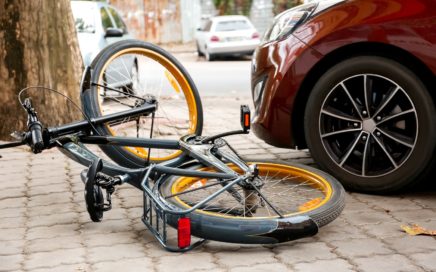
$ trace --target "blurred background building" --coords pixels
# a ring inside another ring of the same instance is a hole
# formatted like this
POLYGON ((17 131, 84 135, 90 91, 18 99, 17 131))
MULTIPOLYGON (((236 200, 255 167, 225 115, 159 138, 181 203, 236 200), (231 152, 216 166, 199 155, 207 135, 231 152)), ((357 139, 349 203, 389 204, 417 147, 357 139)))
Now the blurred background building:
POLYGON ((302 2, 302 0, 108 0, 108 2, 119 10, 123 17, 132 35, 139 39, 145 40, 156 43, 166 43, 181 42, 185 43, 194 40, 196 28, 197 30, 207 18, 218 15, 229 15, 236 14, 248 16, 260 33, 262 34, 271 23, 275 15, 302 2))

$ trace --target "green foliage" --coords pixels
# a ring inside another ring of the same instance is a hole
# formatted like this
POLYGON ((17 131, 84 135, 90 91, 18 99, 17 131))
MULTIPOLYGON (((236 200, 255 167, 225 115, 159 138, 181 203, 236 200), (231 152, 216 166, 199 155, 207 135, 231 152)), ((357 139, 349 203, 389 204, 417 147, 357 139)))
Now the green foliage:
MULTIPOLYGON (((213 0, 214 3, 219 15, 233 15, 235 14, 248 16, 250 12, 251 6, 254 0, 213 0)), ((300 0, 271 0, 274 6, 273 10, 274 14, 276 14, 300 4, 304 1, 300 0)))
POLYGON ((274 10, 273 9, 274 14, 278 14, 297 5, 302 4, 303 1, 301 0, 273 0, 274 10))
POLYGON ((214 0, 215 7, 217 8, 219 15, 249 15, 250 10, 253 0, 214 0))

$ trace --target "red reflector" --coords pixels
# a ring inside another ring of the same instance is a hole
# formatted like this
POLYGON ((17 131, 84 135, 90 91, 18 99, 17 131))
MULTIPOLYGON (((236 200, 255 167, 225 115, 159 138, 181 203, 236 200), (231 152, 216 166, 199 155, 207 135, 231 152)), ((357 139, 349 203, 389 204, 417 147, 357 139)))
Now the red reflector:
POLYGON ((250 125, 250 115, 249 114, 245 114, 244 123, 245 127, 249 127, 250 125))
POLYGON ((219 42, 220 38, 219 40, 219 37, 214 35, 214 37, 213 35, 210 39, 211 42, 219 42))
POLYGON ((260 37, 259 33, 256 32, 252 34, 252 39, 256 39, 260 37))
POLYGON ((191 242, 191 227, 190 218, 184 217, 185 218, 180 218, 178 221, 178 247, 181 249, 190 246, 191 242))

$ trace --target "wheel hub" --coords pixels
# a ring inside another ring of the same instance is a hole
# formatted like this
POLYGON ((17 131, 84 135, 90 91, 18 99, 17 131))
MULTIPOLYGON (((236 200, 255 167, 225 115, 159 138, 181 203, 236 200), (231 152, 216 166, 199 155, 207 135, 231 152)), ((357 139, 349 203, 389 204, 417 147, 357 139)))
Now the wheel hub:
POLYGON ((363 120, 363 131, 370 133, 375 132, 373 131, 377 128, 376 121, 375 123, 374 119, 367 119, 363 120))

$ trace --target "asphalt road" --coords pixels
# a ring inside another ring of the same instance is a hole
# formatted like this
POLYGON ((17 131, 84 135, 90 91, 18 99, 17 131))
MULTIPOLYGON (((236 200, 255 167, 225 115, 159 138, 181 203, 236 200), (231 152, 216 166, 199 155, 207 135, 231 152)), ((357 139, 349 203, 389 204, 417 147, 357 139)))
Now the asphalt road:
POLYGON ((201 96, 251 96, 250 78, 251 60, 249 57, 240 57, 224 58, 216 60, 217 61, 208 62, 202 57, 197 57, 197 53, 179 53, 174 56, 179 59, 188 71, 196 84, 201 96))

